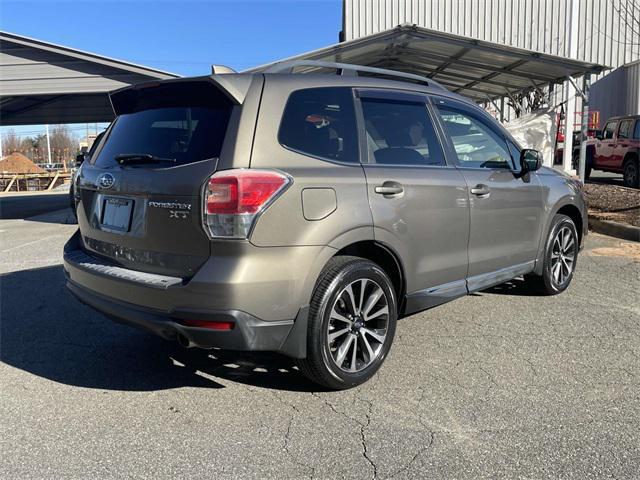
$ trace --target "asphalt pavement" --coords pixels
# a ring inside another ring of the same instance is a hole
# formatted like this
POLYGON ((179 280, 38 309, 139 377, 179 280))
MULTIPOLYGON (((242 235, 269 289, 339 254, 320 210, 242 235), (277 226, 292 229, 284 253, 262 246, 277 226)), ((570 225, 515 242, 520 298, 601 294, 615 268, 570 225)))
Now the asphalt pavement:
POLYGON ((302 377, 287 358, 271 354, 190 350, 111 321, 76 302, 65 290, 61 262, 61 247, 75 229, 69 211, 23 220, 0 220, 0 478, 235 478, 322 479, 345 478, 637 478, 640 471, 640 251, 639 246, 591 233, 570 289, 557 297, 537 297, 518 280, 400 320, 392 352, 380 372, 366 385, 344 392, 322 391, 302 377))

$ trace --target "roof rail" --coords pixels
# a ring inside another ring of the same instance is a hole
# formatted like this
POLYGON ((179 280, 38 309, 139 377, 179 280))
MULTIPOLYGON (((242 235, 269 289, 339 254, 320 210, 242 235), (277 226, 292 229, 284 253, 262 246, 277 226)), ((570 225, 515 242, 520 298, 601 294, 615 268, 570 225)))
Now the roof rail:
POLYGON ((295 60, 291 61, 278 62, 265 69, 263 73, 294 73, 293 70, 297 67, 307 67, 330 68, 336 69, 341 76, 357 76, 359 72, 363 72, 375 74, 383 76, 396 77, 400 80, 410 80, 414 82, 429 86, 434 86, 444 90, 445 88, 435 81, 429 78, 423 76, 386 69, 350 64, 331 62, 308 60, 295 60))

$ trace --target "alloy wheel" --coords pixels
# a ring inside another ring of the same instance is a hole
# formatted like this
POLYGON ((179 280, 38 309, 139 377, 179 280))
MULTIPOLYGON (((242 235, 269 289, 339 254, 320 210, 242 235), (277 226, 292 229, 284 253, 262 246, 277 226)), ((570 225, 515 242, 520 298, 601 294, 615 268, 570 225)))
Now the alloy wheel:
POLYGON ((340 291, 331 309, 327 331, 327 340, 330 354, 335 364, 343 371, 353 373, 361 371, 370 365, 381 354, 387 334, 389 322, 389 302, 386 294, 379 284, 369 278, 362 278, 352 282, 340 291))
POLYGON ((551 256, 551 276, 554 283, 558 286, 563 286, 569 279, 574 268, 577 246, 575 237, 571 228, 564 226, 559 229, 553 241, 551 256))

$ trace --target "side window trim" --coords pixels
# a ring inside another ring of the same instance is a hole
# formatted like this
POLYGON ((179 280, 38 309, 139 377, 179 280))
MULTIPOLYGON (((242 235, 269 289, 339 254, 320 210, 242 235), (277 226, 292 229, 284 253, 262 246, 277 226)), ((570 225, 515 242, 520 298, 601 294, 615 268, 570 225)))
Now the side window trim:
POLYGON ((437 119, 435 113, 431 107, 429 95, 425 93, 402 90, 396 90, 385 88, 368 88, 354 88, 355 106, 358 128, 360 157, 362 165, 384 168, 422 168, 431 169, 456 168, 449 153, 437 119), (396 101, 403 103, 418 103, 424 105, 426 111, 427 117, 431 122, 436 134, 436 139, 443 154, 445 165, 393 164, 379 164, 372 162, 369 156, 369 150, 366 135, 367 135, 362 104, 363 99, 396 101))
POLYGON ((448 153, 452 158, 455 168, 471 170, 484 170, 505 171, 505 168, 493 168, 466 166, 459 161, 451 138, 446 132, 444 123, 437 110, 437 103, 439 102, 444 105, 459 110, 473 118, 484 125, 488 129, 497 137, 502 140, 504 149, 509 155, 511 162, 507 162, 510 171, 517 172, 516 163, 518 162, 512 156, 508 145, 509 139, 501 131, 497 131, 492 125, 475 112, 469 107, 463 103, 446 97, 433 94, 430 97, 439 127, 442 131, 447 145, 448 153))

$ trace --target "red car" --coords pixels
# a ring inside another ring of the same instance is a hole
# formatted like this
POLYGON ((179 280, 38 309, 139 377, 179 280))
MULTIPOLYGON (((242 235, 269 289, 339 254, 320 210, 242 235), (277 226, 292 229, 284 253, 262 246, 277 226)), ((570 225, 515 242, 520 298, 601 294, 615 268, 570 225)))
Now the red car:
POLYGON ((613 117, 607 121, 603 130, 597 134, 596 138, 587 141, 586 178, 588 178, 592 170, 598 170, 623 174, 623 181, 625 186, 639 189, 640 171, 639 161, 640 155, 640 115, 633 116, 613 117))

